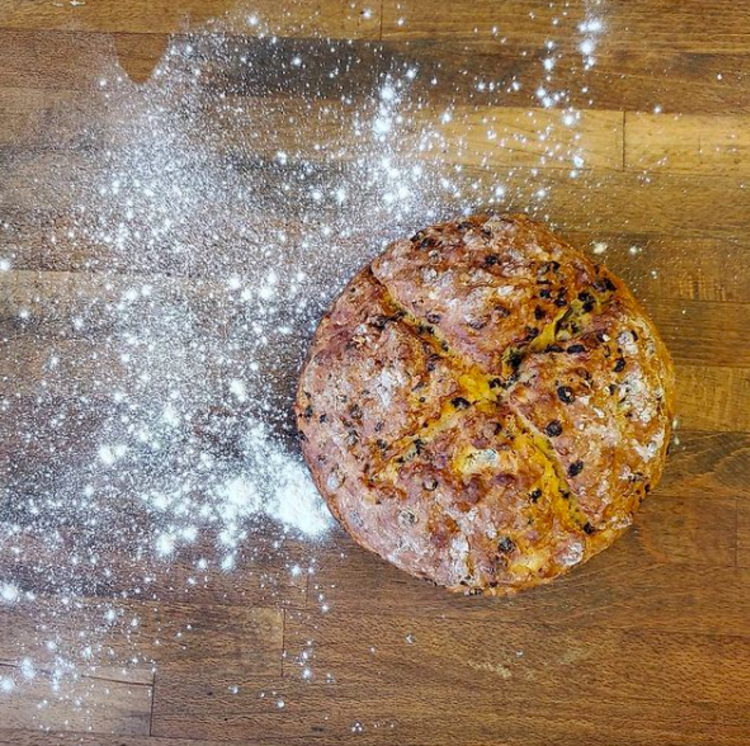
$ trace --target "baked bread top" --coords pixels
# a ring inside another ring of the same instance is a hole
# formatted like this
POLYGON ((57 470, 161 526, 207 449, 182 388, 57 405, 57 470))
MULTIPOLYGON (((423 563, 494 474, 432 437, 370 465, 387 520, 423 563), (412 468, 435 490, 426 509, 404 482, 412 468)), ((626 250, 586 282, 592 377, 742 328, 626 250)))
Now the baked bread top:
POLYGON ((622 282, 539 224, 521 215, 493 217, 477 216, 433 226, 391 246, 352 279, 320 323, 299 381, 296 412, 302 448, 316 484, 337 518, 357 542, 406 571, 457 591, 501 595, 551 580, 611 544, 632 521, 632 514, 663 472, 673 414, 674 376, 671 360, 655 328, 622 282))

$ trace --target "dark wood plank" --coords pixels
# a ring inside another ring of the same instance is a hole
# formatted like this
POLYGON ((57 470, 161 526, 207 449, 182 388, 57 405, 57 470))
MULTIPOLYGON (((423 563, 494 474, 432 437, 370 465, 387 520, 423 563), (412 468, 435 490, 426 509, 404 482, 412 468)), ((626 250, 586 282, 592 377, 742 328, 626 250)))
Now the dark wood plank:
POLYGON ((364 680, 370 683, 377 675, 393 683, 395 690, 408 691, 422 681, 436 685, 448 696, 450 692, 476 690, 487 693, 494 685, 503 688, 503 700, 526 701, 528 693, 512 685, 513 680, 533 681, 536 700, 585 704, 589 710, 597 701, 641 700, 646 689, 660 692, 660 699, 666 710, 671 702, 746 704, 750 694, 742 689, 750 676, 747 665, 750 655, 750 640, 710 635, 690 635, 642 630, 607 630, 516 622, 504 623, 489 616, 482 619, 449 618, 404 609, 400 615, 377 620, 340 612, 306 618, 303 613, 291 614, 287 622, 285 675, 300 678, 299 656, 311 648, 307 641, 314 637, 312 670, 333 672, 341 685, 364 680))
MULTIPOLYGON (((237 36, 228 49, 209 39, 202 42, 208 48, 221 49, 221 54, 206 54, 199 44, 195 56, 206 69, 206 85, 219 83, 227 91, 249 96, 270 94, 298 97, 312 90, 324 99, 339 100, 342 95, 361 102, 371 96, 380 79, 387 71, 419 70, 409 87, 410 100, 444 108, 448 103, 524 107, 539 106, 538 88, 548 74, 541 65, 550 52, 544 47, 524 46, 456 39, 391 41, 380 44, 309 39, 256 39, 237 36), (290 74, 289 60, 297 54, 304 58, 304 67, 290 74), (348 75, 329 77, 333 58, 348 75), (255 61, 251 69, 242 63, 243 58, 255 61)), ((750 111, 743 85, 750 72, 750 55, 743 53, 710 53, 641 49, 598 52, 595 66, 587 70, 581 54, 566 54, 556 62, 553 81, 555 90, 565 91, 567 104, 575 108, 651 112, 658 105, 664 112, 746 114, 750 111)), ((146 81, 169 43, 166 34, 96 33, 0 29, 0 87, 46 90, 95 89, 100 76, 126 73, 136 82, 146 81)), ((184 46, 183 37, 177 36, 175 44, 184 46)), ((556 41, 564 44, 566 34, 560 34, 556 41)))
POLYGON ((11 746, 24 742, 26 737, 3 730, 24 728, 33 731, 41 728, 145 736, 150 732, 152 701, 152 684, 136 680, 128 682, 107 678, 105 673, 101 678, 83 675, 76 680, 66 678, 55 687, 52 673, 39 670, 31 682, 18 674, 16 669, 0 662, 0 680, 20 681, 10 692, 0 692, 0 742, 11 746))
MULTIPOLYGON (((156 738, 145 736, 115 735, 103 733, 69 732, 57 731, 53 729, 49 732, 42 732, 38 730, 32 730, 8 728, 0 728, 0 742, 9 746, 222 746, 223 740, 168 739, 156 738)), ((244 741, 245 746, 251 746, 258 741, 244 741)), ((285 739, 275 742, 279 744, 287 743, 285 739)), ((269 741, 266 746, 270 746, 274 741, 269 741)))
MULTIPOLYGON (((127 540, 134 531, 154 532, 145 514, 135 514, 133 524, 125 536, 112 537, 109 533, 97 540, 75 524, 57 527, 58 537, 54 544, 45 543, 40 536, 41 531, 30 529, 32 537, 9 540, 0 552, 0 572, 29 591, 46 594, 63 591, 91 596, 103 608, 123 598, 159 600, 167 604, 192 604, 203 607, 245 606, 266 605, 277 609, 304 606, 307 589, 307 575, 291 571, 295 566, 307 570, 317 553, 316 547, 281 535, 279 527, 266 520, 247 526, 247 545, 240 547, 233 557, 234 566, 231 573, 220 569, 224 554, 217 536, 205 529, 193 547, 183 549, 166 564, 141 542, 132 541, 134 551, 128 555, 127 540), (71 554, 79 559, 76 564, 69 561, 71 554), (21 561, 22 556, 33 558, 21 561)), ((29 484, 41 488, 46 484, 43 478, 29 484)), ((48 465, 41 461, 38 470, 45 472, 48 465)))
POLYGON ((750 322, 750 304, 743 303, 694 301, 677 303, 656 301, 645 304, 674 359, 678 364, 710 366, 720 368, 742 369, 750 366, 750 353, 744 354, 748 346, 744 344, 744 330, 750 322))
MULTIPOLYGON (((439 214, 454 214, 458 205, 466 204, 476 210, 489 208, 529 212, 552 223, 562 231, 615 233, 682 238, 722 238, 730 240, 746 233, 748 226, 745 178, 737 174, 692 175, 657 173, 646 176, 636 173, 612 171, 581 171, 572 179, 569 169, 548 168, 542 171, 518 167, 464 167, 459 173, 452 167, 450 155, 444 159, 436 155, 436 171, 432 178, 442 175, 448 178, 453 186, 431 198, 439 214), (504 189, 502 198, 495 197, 498 186, 504 189)), ((20 156, 0 151, 0 162, 8 173, 5 198, 2 205, 5 219, 11 223, 35 213, 70 213, 102 173, 102 165, 80 153, 45 152, 20 156), (67 190, 54 188, 65 183, 67 190)), ((217 158, 216 167, 226 160, 226 166, 232 165, 240 182, 247 186, 255 183, 261 169, 266 177, 267 209, 275 208, 274 199, 281 200, 281 184, 296 175, 304 165, 299 163, 282 168, 237 152, 229 158, 217 158)), ((295 206, 285 205, 287 218, 292 220, 315 209, 323 220, 336 209, 303 195, 295 206)), ((330 182, 337 173, 346 178, 353 178, 352 168, 343 163, 316 166, 308 176, 310 185, 330 182)))
POLYGON ((139 669, 182 671, 203 668, 241 671, 245 674, 274 674, 280 671, 283 634, 283 612, 278 609, 249 606, 209 605, 187 599, 182 602, 124 598, 116 599, 77 599, 66 604, 53 597, 38 597, 33 605, 22 602, 11 608, 0 606, 0 660, 15 665, 24 656, 30 656, 37 667, 54 667, 59 656, 70 659, 91 675, 125 683, 144 684, 139 669), (80 630, 88 630, 88 640, 81 644, 80 630), (55 641, 54 649, 47 649, 46 641, 55 641), (117 675, 111 673, 115 666, 123 667, 117 675), (87 645, 92 648, 85 656, 81 651, 87 645))
POLYGON ((633 528, 634 538, 640 551, 644 552, 656 562, 673 562, 680 565, 701 564, 723 567, 730 567, 736 564, 738 544, 737 527, 737 498, 714 498, 709 500, 702 496, 697 498, 661 496, 659 490, 644 505, 633 528))
MULTIPOLYGON (((419 69, 420 73, 412 85, 415 97, 436 106, 445 106, 448 101, 528 107, 539 106, 539 85, 564 93, 565 105, 584 111, 591 108, 632 112, 652 112, 658 107, 663 113, 724 114, 747 114, 750 106, 744 93, 750 69, 750 57, 744 52, 692 52, 638 45, 631 49, 611 49, 604 43, 597 48, 595 64, 591 68, 577 49, 567 52, 568 45, 580 42, 581 35, 567 31, 549 35, 549 40, 565 50, 563 54, 526 42, 477 41, 476 35, 460 41, 451 35, 437 41, 431 38, 402 40, 387 39, 384 43, 385 54, 419 69), (542 64, 552 55, 556 60, 553 74, 549 76, 542 64)), ((356 76, 351 85, 352 94, 363 87, 356 76)), ((512 34, 515 24, 505 28, 512 34)))
MULTIPOLYGON (((326 666, 317 668, 322 681, 241 682, 214 672, 205 678, 172 679, 170 687, 157 687, 154 709, 153 734, 165 737, 210 737, 218 731, 230 742, 261 741, 283 731, 288 742, 398 744, 406 746, 456 744, 471 746, 490 743, 511 746, 554 743, 569 746, 583 742, 597 746, 649 746, 654 743, 690 746, 743 745, 749 731, 743 705, 643 697, 616 699, 605 693, 603 698, 581 699, 565 690, 566 683, 579 692, 591 681, 591 690, 614 673, 609 657, 601 663, 585 659, 591 652, 584 638, 567 647, 554 647, 556 643, 569 643, 569 638, 550 636, 546 645, 542 631, 520 658, 510 644, 518 640, 501 625, 490 628, 499 647, 505 639, 510 660, 495 663, 495 670, 469 669, 464 660, 465 679, 457 671, 443 669, 430 679, 429 636, 420 643, 418 637, 400 662, 395 659, 408 647, 403 639, 391 646, 393 635, 387 637, 391 667, 365 646, 357 646, 345 663, 330 672, 336 683, 326 683, 326 666), (551 701, 543 692, 530 697, 524 690, 543 689, 548 673, 558 672, 564 695, 551 701), (526 665, 526 654, 537 662, 526 665), (228 689, 240 685, 236 695, 228 689)), ((648 669, 658 671, 658 680, 689 691, 691 682, 690 661, 701 655, 695 639, 683 656, 673 640, 667 660, 660 667, 658 650, 650 649, 648 669), (683 670, 684 682, 675 681, 683 670)), ((612 646, 624 641, 626 649, 609 653, 614 657, 658 644, 657 638, 635 636, 611 641, 612 646)), ((469 661, 481 664, 486 638, 464 643, 472 648, 469 661)), ((708 650, 720 650, 730 660, 732 641, 707 642, 708 650)), ((709 696, 719 676, 714 673, 699 689, 709 696)), ((434 639, 450 626, 433 619, 434 639)), ((391 630, 407 634, 412 625, 396 625, 391 630)), ((702 670, 710 666, 708 658, 703 658, 702 670)), ((448 648, 457 642, 450 634, 448 648)), ((371 627, 364 638, 372 640, 371 627)), ((634 680, 628 670, 623 678, 634 680)), ((618 668, 628 668, 624 659, 618 668)))
POLYGON ((737 565, 744 568, 750 567, 750 499, 745 497, 737 499, 737 565))
MULTIPOLYGON (((747 623, 750 603, 745 601, 750 583, 750 572, 744 568, 713 566, 711 557, 705 551, 699 564, 679 560, 685 545, 669 559, 669 545, 676 546, 679 529, 671 524, 672 537, 662 538, 654 526, 647 529, 631 530, 612 547, 560 582, 513 598, 498 601, 446 596, 446 591, 406 576, 341 536, 334 547, 321 556, 311 590, 311 603, 320 610, 324 602, 330 613, 353 611, 361 613, 375 605, 384 618, 407 605, 428 614, 481 619, 490 617, 498 622, 518 622, 530 619, 549 625, 655 630, 746 636, 750 633, 747 623)), ((706 538, 708 546, 722 546, 728 541, 730 550, 723 549, 719 557, 731 561, 735 532, 734 514, 729 503, 727 516, 730 523, 706 538)), ((711 521, 711 510, 707 507, 698 509, 702 515, 685 534, 700 542, 702 523, 711 521)), ((637 522, 638 526, 649 526, 650 516, 643 514, 637 522)), ((682 557, 701 557, 698 545, 693 553, 682 557)), ((647 510, 652 515, 656 505, 647 510)))

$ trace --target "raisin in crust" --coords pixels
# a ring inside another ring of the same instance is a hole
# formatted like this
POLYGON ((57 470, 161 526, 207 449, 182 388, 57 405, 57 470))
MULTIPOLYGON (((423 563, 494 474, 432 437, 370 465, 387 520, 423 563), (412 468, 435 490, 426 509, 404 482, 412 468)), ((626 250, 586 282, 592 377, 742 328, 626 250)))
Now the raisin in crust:
POLYGON ((537 223, 518 215, 495 217, 479 216, 429 227, 408 240, 397 241, 352 279, 319 325, 300 378, 296 414, 302 449, 316 484, 339 521, 358 543, 408 572, 459 592, 504 595, 552 580, 610 545, 632 523, 632 516, 663 470, 673 414, 674 376, 671 360, 653 324, 621 281, 537 223))

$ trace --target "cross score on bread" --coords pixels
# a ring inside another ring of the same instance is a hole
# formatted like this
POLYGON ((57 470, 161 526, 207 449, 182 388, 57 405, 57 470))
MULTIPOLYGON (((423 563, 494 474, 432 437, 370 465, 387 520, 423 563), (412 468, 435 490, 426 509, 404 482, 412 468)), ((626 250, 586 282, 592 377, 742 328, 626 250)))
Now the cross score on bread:
POLYGON ((335 516, 356 541, 407 572, 460 592, 502 595, 550 581, 610 545, 631 524, 634 511, 661 476, 670 439, 674 402, 674 368, 656 329, 622 281, 542 226, 521 215, 493 217, 479 216, 436 225, 392 245, 352 279, 320 323, 300 379, 295 412, 302 449, 316 484, 335 516))

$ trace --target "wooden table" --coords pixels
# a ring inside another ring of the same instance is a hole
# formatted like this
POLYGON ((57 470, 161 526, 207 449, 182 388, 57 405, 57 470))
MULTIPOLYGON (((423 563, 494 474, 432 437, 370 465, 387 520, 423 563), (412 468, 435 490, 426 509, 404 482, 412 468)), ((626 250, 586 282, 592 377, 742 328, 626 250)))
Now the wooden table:
MULTIPOLYGON (((451 97, 466 114, 445 125, 446 136, 474 142, 467 155, 443 153, 462 162, 469 179, 488 179, 494 171, 508 172, 508 208, 525 209, 532 201, 534 167, 549 189, 549 199, 533 208, 585 248, 607 245, 603 259, 633 285, 660 328, 677 363, 680 427, 665 477, 624 539, 565 580, 509 600, 459 599, 406 576, 354 546, 340 530, 316 550, 316 574, 289 573, 289 556, 310 554, 302 541, 283 558, 269 552, 250 576, 236 573, 186 594, 183 587, 190 569, 176 565, 172 578, 161 582, 157 599, 128 600, 140 609, 141 626, 130 640, 140 655, 157 660, 156 672, 136 665, 126 677, 114 669, 78 683, 97 706, 83 714, 74 702, 51 702, 43 712, 36 707, 50 683, 43 678, 0 699, 0 743, 29 746, 215 746, 219 743, 518 744, 746 746, 750 739, 750 134, 750 6, 735 0, 654 0, 549 2, 538 0, 301 0, 255 0, 251 10, 283 31, 279 43, 300 51, 315 48, 328 62, 339 53, 367 55, 375 43, 393 60, 412 59, 437 78, 422 94, 436 119, 451 97), (545 107, 536 86, 551 37, 567 61, 556 70, 556 85, 582 113, 578 129, 586 161, 572 180, 569 165, 542 163, 535 131, 560 113, 545 107), (577 26, 594 17, 604 21, 588 72, 577 26), (530 135, 505 149, 484 140, 481 116, 490 116, 499 130, 530 135), (515 78, 525 84, 512 95, 479 96, 476 82, 515 78), (326 53, 317 36, 355 40, 326 53), (313 679, 302 676, 304 651, 309 650, 313 679), (270 593, 263 576, 277 578, 270 593)), ((0 221, 16 223, 57 201, 35 191, 34 178, 52 163, 74 163, 84 125, 77 113, 98 89, 96 60, 115 59, 135 82, 147 81, 169 38, 239 7, 230 0, 60 0, 4 0, 0 5, 0 221)), ((10 271, 0 274, 0 400, 27 388, 38 360, 17 333, 19 307, 30 304, 42 315, 72 286, 105 293, 70 250, 27 236, 25 254, 13 230, 0 232, 0 258, 16 251, 10 271)), ((37 621, 27 607, 0 606, 0 675, 18 666, 18 653, 37 621)), ((54 623, 70 640, 80 608, 54 623)), ((351 93, 360 96, 370 83, 354 76, 351 93)))

